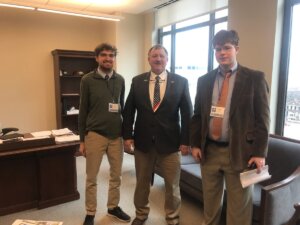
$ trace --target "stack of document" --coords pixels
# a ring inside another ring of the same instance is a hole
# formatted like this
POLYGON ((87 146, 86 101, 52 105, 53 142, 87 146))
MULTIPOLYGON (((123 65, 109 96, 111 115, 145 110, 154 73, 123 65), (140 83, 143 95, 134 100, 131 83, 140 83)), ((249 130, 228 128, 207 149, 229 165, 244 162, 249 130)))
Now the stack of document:
POLYGON ((31 220, 27 220, 17 219, 17 221, 16 219, 12 225, 63 225, 63 222, 57 221, 41 221, 31 220))
POLYGON ((74 134, 73 133, 70 129, 66 128, 62 128, 64 129, 53 130, 51 131, 53 136, 57 136, 68 135, 74 134))
POLYGON ((36 139, 41 138, 52 136, 56 137, 55 138, 55 142, 58 143, 64 143, 68 142, 79 141, 79 135, 75 135, 71 130, 67 128, 62 128, 64 129, 60 129, 48 131, 44 131, 34 132, 30 134, 36 139))
POLYGON ((79 141, 79 135, 71 134, 73 135, 67 135, 59 136, 55 137, 55 142, 58 143, 64 143, 68 142, 79 141))
POLYGON ((79 135, 75 135, 71 130, 67 128, 62 128, 64 129, 52 130, 52 135, 55 136, 55 142, 58 143, 64 143, 68 142, 79 141, 79 135))
POLYGON ((263 166, 260 173, 257 173, 257 169, 248 170, 244 172, 240 173, 240 180, 243 188, 248 187, 249 185, 257 183, 268 179, 272 177, 271 176, 269 173, 268 169, 268 165, 263 166))
POLYGON ((51 131, 39 131, 30 133, 33 137, 31 139, 46 138, 51 136, 52 135, 51 131))

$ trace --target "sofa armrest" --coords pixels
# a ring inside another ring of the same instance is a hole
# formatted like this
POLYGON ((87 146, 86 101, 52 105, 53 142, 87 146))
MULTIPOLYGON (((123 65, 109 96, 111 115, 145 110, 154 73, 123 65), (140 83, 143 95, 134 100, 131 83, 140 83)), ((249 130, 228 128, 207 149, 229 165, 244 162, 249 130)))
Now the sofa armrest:
POLYGON ((300 202, 299 202, 294 205, 295 211, 293 216, 289 222, 288 221, 287 225, 299 225, 300 223, 300 202))
POLYGON ((295 210, 293 207, 294 203, 300 202, 300 197, 299 193, 300 187, 300 165, 290 176, 283 180, 273 184, 271 184, 262 188, 261 196, 261 200, 260 211, 261 212, 260 219, 260 225, 278 225, 287 224, 293 216, 295 210))

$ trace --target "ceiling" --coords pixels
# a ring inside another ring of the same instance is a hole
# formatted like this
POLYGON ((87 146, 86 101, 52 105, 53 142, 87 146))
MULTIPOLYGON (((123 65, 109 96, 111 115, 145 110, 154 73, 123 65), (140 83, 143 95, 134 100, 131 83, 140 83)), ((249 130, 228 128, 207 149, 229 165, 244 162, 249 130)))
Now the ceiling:
POLYGON ((8 3, 12 4, 44 8, 56 9, 68 11, 79 11, 83 13, 107 14, 114 15, 120 15, 123 13, 136 14, 140 14, 151 10, 155 7, 173 2, 175 0, 113 0, 0 0, 0 3, 8 3))

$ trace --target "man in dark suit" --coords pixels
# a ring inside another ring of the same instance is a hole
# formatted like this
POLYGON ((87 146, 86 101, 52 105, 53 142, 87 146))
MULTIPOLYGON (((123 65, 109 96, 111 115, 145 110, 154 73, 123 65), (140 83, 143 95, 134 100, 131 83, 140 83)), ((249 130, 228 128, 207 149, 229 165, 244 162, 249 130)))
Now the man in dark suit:
POLYGON ((134 202, 136 209, 136 218, 133 220, 132 225, 142 225, 148 217, 150 209, 148 200, 152 175, 155 165, 159 166, 163 176, 165 183, 166 192, 165 197, 165 206, 166 220, 168 225, 179 225, 179 212, 181 201, 179 186, 180 170, 180 152, 186 155, 189 151, 189 124, 192 112, 192 108, 187 79, 176 74, 170 73, 165 69, 168 59, 167 49, 160 45, 155 45, 148 51, 148 61, 151 67, 151 71, 139 75, 133 78, 130 91, 123 112, 123 129, 124 147, 125 151, 134 151, 136 174, 137 181, 134 196, 134 202))
POLYGON ((252 218, 252 187, 242 188, 239 177, 240 172, 246 169, 250 164, 255 164, 259 172, 264 165, 267 152, 268 133, 269 125, 269 89, 263 72, 251 70, 238 64, 236 58, 239 48, 238 44, 239 40, 237 32, 233 30, 228 31, 222 30, 217 33, 213 39, 213 46, 215 50, 215 57, 219 64, 218 68, 199 78, 198 81, 194 112, 191 124, 191 138, 192 154, 196 159, 200 160, 204 198, 204 225, 219 225, 224 189, 224 181, 225 181, 227 197, 227 204, 226 225, 250 225, 252 218), (220 105, 221 99, 226 100, 220 105))

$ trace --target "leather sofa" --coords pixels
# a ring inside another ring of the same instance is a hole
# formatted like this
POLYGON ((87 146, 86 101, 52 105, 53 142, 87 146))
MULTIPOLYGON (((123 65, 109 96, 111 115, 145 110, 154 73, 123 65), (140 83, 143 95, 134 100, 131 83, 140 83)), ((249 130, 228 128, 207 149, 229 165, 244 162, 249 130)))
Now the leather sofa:
MULTIPOLYGON (((300 209, 300 142, 279 136, 274 135, 270 135, 268 147, 268 154, 265 162, 269 165, 269 172, 272 176, 270 179, 254 185, 253 192, 253 225, 299 225, 300 209)), ((202 202, 203 198, 201 183, 201 176, 200 165, 193 159, 191 155, 186 156, 182 156, 180 185, 181 191, 202 202)), ((160 174, 159 169, 157 167, 155 173, 160 174)), ((226 198, 226 189, 225 191, 225 200, 226 198)))

